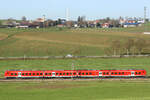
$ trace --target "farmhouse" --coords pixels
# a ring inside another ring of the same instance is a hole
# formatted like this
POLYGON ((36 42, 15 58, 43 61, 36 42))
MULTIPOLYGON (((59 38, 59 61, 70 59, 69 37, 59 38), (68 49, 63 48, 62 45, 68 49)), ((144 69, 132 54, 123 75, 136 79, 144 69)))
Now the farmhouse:
POLYGON ((46 21, 45 20, 44 18, 38 18, 37 17, 36 22, 40 22, 39 23, 46 21))
POLYGON ((102 28, 109 28, 110 24, 108 23, 104 23, 103 25, 102 23, 102 28))
POLYGON ((18 25, 20 26, 16 26, 16 28, 28 28, 30 26, 24 25, 18 25))
POLYGON ((124 28, 131 27, 136 27, 142 25, 139 23, 124 23, 123 26, 124 28))

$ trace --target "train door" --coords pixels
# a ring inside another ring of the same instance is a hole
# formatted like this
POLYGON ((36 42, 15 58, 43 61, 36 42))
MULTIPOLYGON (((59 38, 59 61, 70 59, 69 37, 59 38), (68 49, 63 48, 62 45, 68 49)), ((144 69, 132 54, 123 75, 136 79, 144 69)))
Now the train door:
POLYGON ((99 72, 99 77, 102 77, 102 72, 99 72))
POLYGON ((55 72, 52 72, 52 77, 55 77, 55 72))
POLYGON ((18 72, 18 77, 21 77, 21 72, 18 72))
POLYGON ((131 72, 131 76, 135 76, 135 72, 131 72))

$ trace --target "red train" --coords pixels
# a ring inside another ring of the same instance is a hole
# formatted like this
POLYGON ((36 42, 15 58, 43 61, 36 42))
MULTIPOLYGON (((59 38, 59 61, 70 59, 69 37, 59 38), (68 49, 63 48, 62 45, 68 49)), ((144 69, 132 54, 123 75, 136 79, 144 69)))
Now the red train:
POLYGON ((9 70, 11 71, 6 71, 5 74, 5 78, 72 78, 70 77, 79 78, 88 78, 92 77, 90 78, 106 77, 145 77, 146 75, 146 70, 54 70, 38 71, 17 71, 9 70))

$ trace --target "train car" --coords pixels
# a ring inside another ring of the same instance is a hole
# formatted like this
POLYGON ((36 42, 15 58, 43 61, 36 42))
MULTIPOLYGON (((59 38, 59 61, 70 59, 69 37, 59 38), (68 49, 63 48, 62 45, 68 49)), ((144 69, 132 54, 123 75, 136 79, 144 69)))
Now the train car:
POLYGON ((87 78, 92 77, 90 78, 95 77, 99 77, 99 71, 97 70, 78 70, 78 77, 82 78, 86 78, 87 76, 87 78))
POLYGON ((131 74, 134 74, 135 77, 142 77, 146 76, 146 70, 133 70, 131 74))
POLYGON ((64 78, 77 77, 78 74, 76 70, 53 70, 49 71, 44 71, 44 77, 49 78, 64 78))
POLYGON ((19 71, 9 70, 11 71, 6 71, 5 74, 5 78, 72 78, 70 77, 79 78, 88 78, 92 77, 90 78, 96 77, 94 78, 103 77, 145 77, 146 75, 146 70, 55 70, 39 71, 19 71))
POLYGON ((146 76, 146 71, 144 70, 111 70, 111 72, 110 76, 113 77, 142 77, 146 76))
POLYGON ((15 78, 19 76, 18 71, 5 71, 5 78, 15 78))
POLYGON ((11 70, 13 71, 6 71, 5 74, 5 78, 43 78, 44 74, 43 75, 43 71, 15 71, 11 70))
POLYGON ((78 77, 142 77, 146 76, 146 71, 144 70, 79 70, 78 73, 78 77))

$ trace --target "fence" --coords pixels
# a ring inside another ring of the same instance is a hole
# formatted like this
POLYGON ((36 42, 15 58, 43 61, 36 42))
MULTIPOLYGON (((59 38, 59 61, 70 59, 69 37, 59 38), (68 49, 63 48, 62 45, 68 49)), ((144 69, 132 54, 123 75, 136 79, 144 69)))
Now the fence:
POLYGON ((0 57, 0 60, 42 60, 57 59, 73 59, 77 58, 75 59, 80 58, 129 58, 144 57, 150 57, 150 55, 117 55, 115 56, 68 56, 70 57, 66 56, 44 56, 38 57, 40 56, 36 56, 32 57, 34 56, 29 57, 25 56, 26 57, 0 57))

